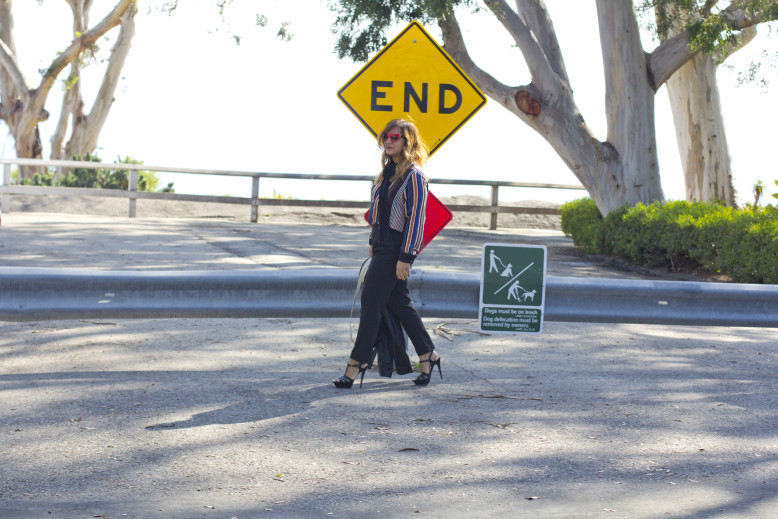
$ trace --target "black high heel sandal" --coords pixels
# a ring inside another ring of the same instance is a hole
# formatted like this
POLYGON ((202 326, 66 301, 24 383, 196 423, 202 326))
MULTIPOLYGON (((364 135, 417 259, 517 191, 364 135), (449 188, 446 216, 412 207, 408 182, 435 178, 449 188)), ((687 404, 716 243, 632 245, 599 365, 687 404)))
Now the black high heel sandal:
POLYGON ((414 384, 421 386, 428 385, 431 379, 431 374, 437 364, 441 380, 442 379, 441 358, 439 355, 435 360, 431 361, 428 356, 428 358, 424 360, 419 361, 419 364, 426 363, 430 363, 430 371, 427 373, 422 372, 418 377, 414 379, 414 384))
MULTIPOLYGON (((333 380, 334 385, 339 388, 351 388, 355 380, 349 377, 344 373, 343 376, 333 380)), ((359 371, 357 375, 361 374, 360 383, 360 387, 361 389, 365 373, 368 367, 368 363, 363 366, 359 364, 347 364, 346 373, 349 367, 359 367, 359 371)))

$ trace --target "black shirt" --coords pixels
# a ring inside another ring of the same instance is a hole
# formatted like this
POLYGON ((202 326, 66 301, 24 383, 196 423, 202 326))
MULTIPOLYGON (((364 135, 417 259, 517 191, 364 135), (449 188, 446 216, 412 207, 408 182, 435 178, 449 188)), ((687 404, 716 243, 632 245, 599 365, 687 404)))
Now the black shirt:
POLYGON ((394 161, 391 161, 385 168, 383 172, 383 178, 379 193, 380 204, 379 205, 379 242, 383 239, 388 239, 390 228, 389 226, 391 210, 391 202, 389 194, 389 187, 391 183, 391 178, 394 176, 396 168, 394 161))

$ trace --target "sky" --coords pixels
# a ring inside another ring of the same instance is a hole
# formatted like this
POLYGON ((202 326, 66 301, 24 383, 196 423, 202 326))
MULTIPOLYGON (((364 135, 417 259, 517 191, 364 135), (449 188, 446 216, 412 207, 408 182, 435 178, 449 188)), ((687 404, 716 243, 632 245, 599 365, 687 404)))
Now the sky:
MULTIPOLYGON (((323 0, 237 0, 222 23, 211 0, 184 0, 172 16, 150 11, 143 1, 136 19, 137 30, 109 118, 100 136, 97 153, 106 163, 128 155, 154 166, 270 172, 374 175, 379 171, 381 154, 375 140, 338 98, 336 93, 364 64, 338 59, 333 50, 336 38, 329 28, 334 17, 323 0), (274 35, 282 22, 290 22, 291 41, 285 43, 274 35), (263 29, 254 24, 256 12, 264 14, 268 22, 263 29)), ((425 169, 429 177, 569 184, 581 184, 544 139, 490 98, 486 105, 432 156, 425 169)), ((751 187, 760 178, 770 194, 777 191, 778 168, 774 165, 774 131, 766 131, 778 118, 778 103, 757 84, 736 87, 736 73, 772 41, 763 29, 755 41, 727 61, 735 70, 720 67, 718 75, 736 190, 742 202, 752 200, 751 187)), ((594 0, 546 0, 556 29, 578 106, 593 133, 602 140, 606 137, 604 80, 594 0)), ((27 1, 14 3, 17 49, 23 71, 30 84, 38 83, 41 70, 71 41, 69 9, 64 2, 46 0, 41 4, 27 1)), ((459 15, 468 49, 475 62, 506 84, 521 85, 531 81, 523 59, 506 32, 489 12, 463 12, 459 15)), ((656 128, 660 170, 666 199, 684 199, 683 177, 666 90, 663 86, 656 95, 656 128)), ((362 200, 369 196, 368 182, 319 182, 263 179, 260 183, 260 197, 278 195, 304 199, 362 200)), ((163 185, 173 181, 177 193, 217 195, 251 196, 249 179, 161 173, 163 185)), ((541 200, 561 202, 585 196, 584 191, 501 188, 500 200, 541 200)), ((40 127, 47 159, 63 91, 59 85, 52 91, 46 106, 52 117, 40 127)), ((103 66, 95 62, 85 69, 83 85, 87 107, 92 104, 103 66)), ((437 196, 473 194, 489 198, 489 188, 431 185, 437 196)), ((91 20, 94 24, 115 4, 110 0, 95 0, 91 20)), ((3 141, 2 156, 13 156, 13 143, 7 135, 3 141)), ((649 53, 657 43, 644 34, 644 46, 649 53)), ((437 26, 424 27, 442 44, 437 26)), ((112 43, 103 39, 100 44, 106 57, 112 43)), ((405 27, 400 23, 389 39, 405 27)))

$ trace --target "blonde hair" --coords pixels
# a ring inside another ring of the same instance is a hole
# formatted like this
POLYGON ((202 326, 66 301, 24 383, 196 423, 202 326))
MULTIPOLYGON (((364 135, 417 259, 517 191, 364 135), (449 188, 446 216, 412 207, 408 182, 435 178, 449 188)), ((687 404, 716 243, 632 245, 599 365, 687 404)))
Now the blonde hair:
POLYGON ((384 136, 393 128, 399 128, 400 132, 404 138, 402 155, 397 162, 394 175, 391 179, 392 186, 401 179, 406 170, 414 163, 423 166, 426 162, 428 158, 428 151, 418 129, 414 123, 405 119, 400 118, 389 121, 378 136, 378 146, 384 150, 381 157, 381 164, 382 168, 375 181, 375 184, 380 184, 383 180, 383 172, 387 165, 391 163, 393 159, 386 154, 384 147, 384 136))

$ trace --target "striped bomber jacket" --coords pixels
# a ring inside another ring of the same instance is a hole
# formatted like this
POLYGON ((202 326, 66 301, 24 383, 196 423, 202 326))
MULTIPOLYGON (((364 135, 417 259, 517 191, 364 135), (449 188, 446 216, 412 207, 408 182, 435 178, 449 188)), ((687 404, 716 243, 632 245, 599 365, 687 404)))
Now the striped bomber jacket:
MULTIPOLYGON (((428 191, 428 181, 424 173, 418 165, 412 164, 406 172, 391 207, 389 227, 394 230, 403 233, 403 237, 399 257, 400 261, 412 263, 422 246, 423 231, 428 191)), ((379 224, 380 184, 373 185, 368 219, 371 226, 379 224)), ((370 241, 372 245, 372 231, 370 241)))

